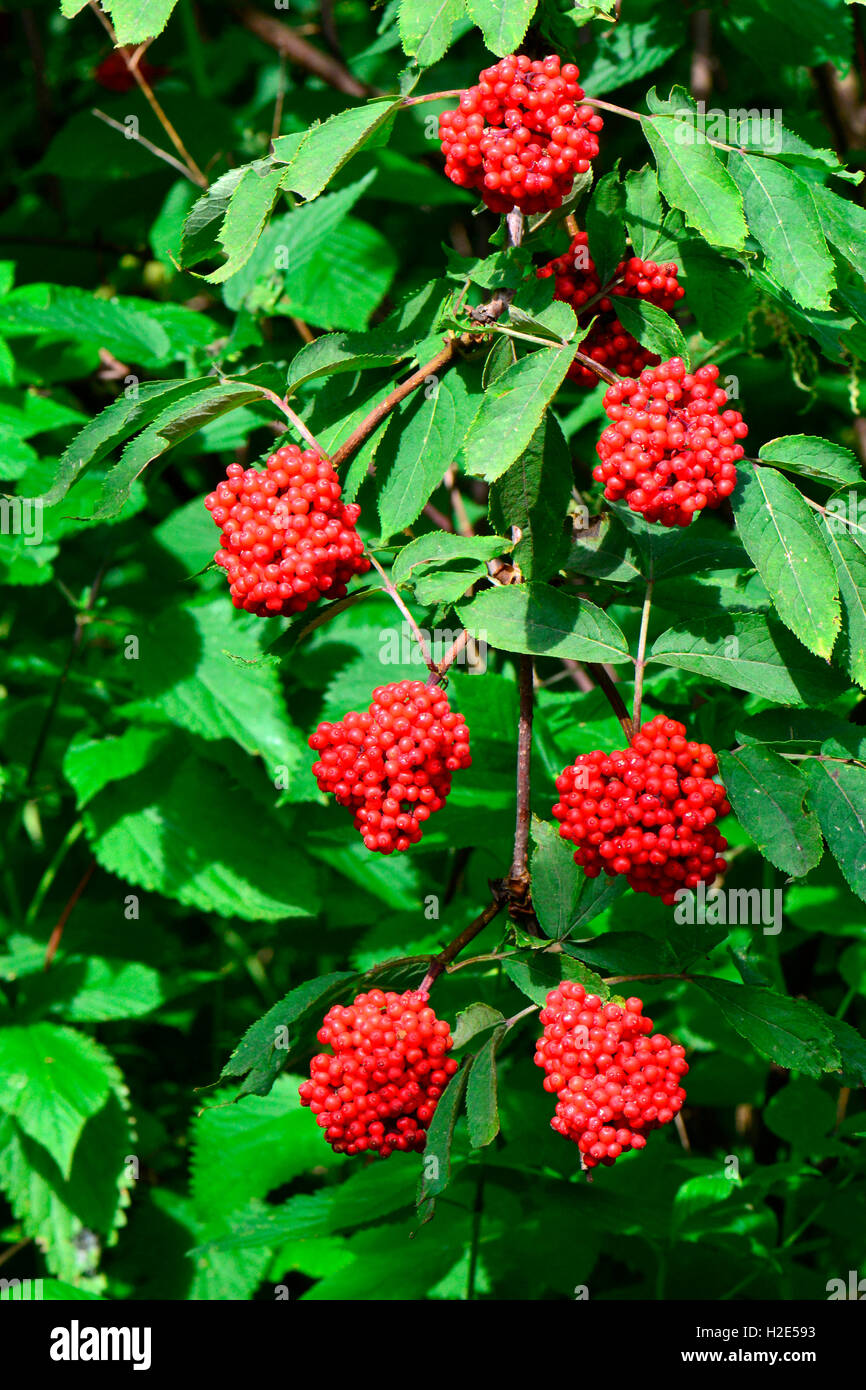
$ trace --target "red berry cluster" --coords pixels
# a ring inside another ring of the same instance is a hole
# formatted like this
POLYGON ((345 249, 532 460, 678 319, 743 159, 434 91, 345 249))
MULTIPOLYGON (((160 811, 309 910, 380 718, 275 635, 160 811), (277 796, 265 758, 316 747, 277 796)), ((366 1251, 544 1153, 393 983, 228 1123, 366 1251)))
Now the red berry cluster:
POLYGON ((351 1006, 334 1006, 329 1010, 317 1035, 320 1043, 331 1045, 333 1053, 316 1055, 311 1062, 311 1080, 300 1085, 301 1104, 310 1106, 334 1151, 351 1155, 370 1152, 386 1158, 394 1151, 419 1151, 424 1148, 427 1130, 444 1087, 459 1065, 445 1054, 454 1046, 448 1022, 438 1020, 425 992, 408 991, 401 995, 375 989, 358 995, 351 1006))
POLYGON ((297 614, 323 597, 342 598, 352 577, 369 571, 370 563, 363 553, 363 543, 354 527, 361 508, 341 503, 341 486, 332 464, 313 451, 288 445, 268 457, 265 473, 235 464, 228 466, 227 477, 204 502, 222 532, 222 548, 215 554, 215 562, 227 571, 234 605, 264 617, 297 614))
POLYGON ((661 714, 646 723, 632 738, 628 749, 608 754, 598 750, 582 755, 555 780, 560 799, 553 808, 553 816, 561 822, 560 835, 578 846, 574 858, 589 877, 624 875, 634 891, 650 893, 672 906, 677 889, 691 889, 725 871, 726 865, 720 855, 728 843, 720 834, 716 822, 731 811, 723 787, 712 779, 719 766, 710 746, 685 739, 686 726, 661 714))
MULTIPOLYGON (((587 233, 579 232, 574 236, 569 251, 537 270, 538 278, 555 277, 555 298, 571 305, 583 326, 595 317, 592 328, 580 346, 582 352, 620 376, 635 377, 647 366, 658 363, 659 357, 640 346, 635 338, 625 330, 616 316, 613 303, 615 297, 643 298, 670 313, 685 291, 678 283, 678 267, 673 263, 663 264, 632 258, 620 262, 607 284, 603 287, 594 263, 589 254, 587 233)), ((568 377, 583 387, 594 388, 598 382, 597 373, 576 361, 569 370, 568 377)))
POLYGON ((737 461, 744 455, 740 442, 749 432, 739 411, 726 408, 727 394, 716 386, 719 368, 708 364, 689 374, 681 358, 674 358, 653 369, 644 370, 637 381, 626 380, 608 389, 603 403, 610 422, 596 446, 600 461, 593 471, 594 478, 605 484, 604 495, 611 501, 625 499, 631 509, 643 514, 648 521, 668 526, 689 524, 696 511, 716 507, 735 490, 737 461))
POLYGON ((647 1133, 671 1121, 682 1107, 686 1093, 679 1082, 688 1070, 683 1047, 652 1031, 652 1020, 642 1014, 642 1000, 630 997, 622 1007, 614 1003, 603 1004, 597 996, 586 994, 582 984, 566 981, 549 993, 540 1018, 545 1030, 538 1042, 534 1062, 545 1069, 544 1088, 558 1096, 552 1128, 578 1145, 584 1167, 610 1166, 625 1150, 645 1148, 647 1133))
POLYGON ((321 756, 312 769, 321 790, 334 793, 338 803, 354 810, 354 822, 368 849, 385 853, 405 850, 422 838, 422 823, 443 806, 451 788, 451 772, 470 766, 469 732, 462 715, 451 711, 447 697, 441 689, 428 689, 423 683, 404 681, 375 689, 368 713, 349 712, 337 724, 321 723, 308 742, 321 756))
POLYGON ((604 123, 590 106, 580 104, 584 94, 578 83, 579 71, 573 64, 560 65, 560 57, 553 55, 537 61, 523 55, 509 56, 480 74, 478 83, 461 94, 459 109, 443 112, 439 124, 446 175, 460 187, 479 189, 484 202, 495 212, 507 212, 516 206, 528 214, 558 207, 571 190, 575 174, 586 172, 599 149, 597 135, 604 123))

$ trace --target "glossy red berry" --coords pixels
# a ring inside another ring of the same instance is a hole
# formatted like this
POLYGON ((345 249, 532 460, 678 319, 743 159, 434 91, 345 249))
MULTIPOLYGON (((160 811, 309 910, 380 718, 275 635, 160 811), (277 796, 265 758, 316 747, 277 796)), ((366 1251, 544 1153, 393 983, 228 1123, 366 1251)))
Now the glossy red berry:
POLYGON ((584 93, 578 83, 579 69, 553 55, 534 61, 524 55, 511 55, 481 72, 478 83, 461 93, 459 108, 440 115, 439 129, 447 176, 460 187, 479 189, 484 202, 496 212, 507 212, 516 206, 528 214, 558 207, 572 189, 575 175, 586 172, 598 151, 598 132, 603 128, 602 118, 592 107, 582 104, 584 93))
POLYGON ((552 1128, 578 1145, 584 1167, 610 1166, 625 1151, 646 1147, 646 1134, 672 1121, 686 1100, 681 1080, 688 1070, 683 1047, 660 1034, 652 1035, 652 1020, 643 1015, 642 1000, 633 997, 624 1001, 624 1006, 588 995, 580 983, 564 981, 548 995, 540 1017, 544 1034, 536 1043, 535 1063, 545 1069, 544 1089, 558 1096, 552 1128))
POLYGON ((321 790, 335 794, 338 803, 354 811, 354 823, 369 850, 385 853, 405 850, 421 839, 423 825, 430 815, 443 807, 451 788, 451 772, 470 766, 469 732, 462 715, 451 711, 446 694, 439 688, 429 689, 421 682, 404 681, 375 689, 368 712, 348 712, 337 724, 321 723, 308 744, 320 754, 312 769, 321 790))
MULTIPOLYGON (((646 366, 659 363, 659 357, 641 346, 623 327, 616 315, 616 298, 641 298, 670 313, 685 291, 678 281, 678 267, 673 263, 659 264, 632 258, 621 261, 604 287, 589 252, 587 233, 579 232, 574 236, 569 251, 537 270, 538 278, 555 278, 554 298, 571 305, 582 327, 592 322, 591 329, 580 345, 580 351, 617 375, 635 378, 646 366)), ((585 388, 595 388, 600 377, 590 368, 574 361, 568 372, 569 378, 585 388)))
POLYGON ((302 611, 322 598, 344 598, 349 580, 371 569, 356 528, 360 507, 342 503, 340 483, 332 464, 313 451, 287 445, 268 457, 265 472, 230 464, 226 478, 204 502, 222 532, 222 548, 215 554, 215 562, 227 571, 234 606, 264 616, 287 616, 302 611))
POLYGON ((716 507, 735 490, 737 462, 745 454, 740 442, 749 432, 739 411, 727 408, 727 395, 717 384, 719 367, 708 364, 689 374, 682 359, 675 358, 654 368, 644 370, 637 381, 625 380, 607 390, 603 403, 610 422, 596 445, 600 461, 593 471, 594 478, 605 484, 604 494, 610 501, 625 500, 631 509, 664 526, 688 525, 697 511, 716 507))
POLYGON ((560 835, 576 845, 575 860, 589 877, 624 875, 634 891, 650 893, 672 906, 678 889, 692 889, 726 871, 722 855, 728 844, 718 831, 717 821, 731 811, 722 786, 712 779, 718 770, 717 758, 708 745, 686 740, 684 725, 661 714, 644 724, 624 751, 584 753, 555 780, 560 799, 552 810, 560 824, 560 835))
POLYGON ((425 992, 409 990, 401 995, 374 989, 358 995, 350 1006, 336 1005, 329 1010, 317 1035, 319 1042, 333 1050, 313 1057, 309 1080, 298 1088, 302 1104, 310 1107, 332 1148, 340 1154, 375 1153, 385 1158, 395 1151, 421 1151, 439 1098, 459 1064, 447 1055, 453 1045, 449 1024, 437 1018, 425 992))

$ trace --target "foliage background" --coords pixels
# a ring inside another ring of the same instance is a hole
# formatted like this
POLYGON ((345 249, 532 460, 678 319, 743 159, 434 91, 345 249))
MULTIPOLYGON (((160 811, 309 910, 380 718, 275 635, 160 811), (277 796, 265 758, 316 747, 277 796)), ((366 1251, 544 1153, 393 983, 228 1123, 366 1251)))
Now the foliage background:
MULTIPOLYGON (((0 1003, 0 1258, 9 1277, 48 1275, 53 1296, 272 1300, 277 1286, 308 1299, 564 1299, 584 1284, 594 1299, 821 1298, 864 1259, 863 1098, 866 944, 864 917, 864 559, 854 532, 849 589, 816 584, 814 631, 754 538, 712 518, 657 549, 651 641, 679 625, 782 623, 774 671, 793 669, 799 692, 751 686, 702 656, 649 666, 644 707, 683 718, 717 749, 757 746, 738 799, 730 886, 784 890, 783 930, 679 926, 656 900, 578 890, 549 827, 554 775, 581 750, 620 747, 622 732, 601 693, 572 688, 557 657, 541 657, 532 765, 537 909, 548 931, 593 940, 574 955, 604 975, 697 972, 714 984, 656 979, 638 987, 657 1026, 688 1046, 687 1151, 673 1130, 587 1183, 573 1150, 548 1128, 552 1107, 532 1062, 533 1020, 517 1025, 498 1054, 498 1118, 489 1089, 455 1131, 450 1182, 425 1225, 413 1211, 420 1161, 365 1165, 333 1156, 296 1095, 321 1003, 292 1019, 292 1052, 271 1090, 234 1103, 244 1070, 212 1090, 231 1050, 257 1017, 308 980, 436 951, 473 919, 512 860, 517 694, 513 659, 493 652, 486 674, 455 674, 450 687, 471 728, 475 765, 411 855, 375 861, 314 787, 305 737, 318 720, 366 703, 372 687, 403 672, 380 662, 382 634, 399 622, 386 596, 368 598, 272 655, 276 627, 234 612, 212 558, 216 532, 201 502, 230 462, 263 459, 273 442, 273 410, 253 388, 209 410, 220 388, 210 379, 196 428, 136 478, 158 440, 114 474, 108 432, 72 491, 45 509, 42 544, 0 534, 2 601, 0 1003), (844 817, 812 755, 846 759, 844 817), (779 776, 779 819, 748 796, 779 776), (473 1139, 501 1119, 500 1135, 478 1148, 473 1139)), ((427 105, 408 109, 309 201, 275 187, 272 218, 239 199, 235 226, 204 216, 182 248, 181 229, 201 189, 91 113, 94 106, 164 148, 167 138, 140 91, 106 92, 94 75, 112 45, 87 6, 3 4, 0 29, 13 63, 1 122, 11 158, 0 215, 0 438, 5 493, 37 498, 85 454, 76 434, 133 383, 192 381, 218 369, 284 390, 306 326, 364 336, 409 299, 403 357, 303 383, 294 405, 332 448, 413 361, 430 357, 442 340, 441 310, 498 225, 442 177, 427 105)), ((859 500, 866 251, 861 183, 830 174, 863 163, 863 18, 840 0, 695 7, 625 0, 615 27, 602 6, 520 0, 509 22, 533 22, 529 43, 576 57, 587 92, 642 111, 647 90, 683 86, 722 108, 781 108, 800 182, 846 199, 831 248, 816 241, 796 196, 784 218, 748 207, 751 238, 738 249, 668 221, 685 268, 684 334, 737 378, 752 447, 783 435, 824 437, 824 480, 794 468, 798 489, 824 503, 831 486, 859 500)), ((273 51, 229 5, 181 0, 148 56, 159 101, 210 184, 255 160, 267 176, 271 134, 292 137, 358 101, 273 51)), ((451 0, 432 32, 428 5, 340 1, 276 14, 325 53, 333 23, 347 67, 361 85, 394 93, 408 51, 433 64, 418 92, 464 86, 491 58, 485 45, 501 12, 494 0, 451 0)), ((367 537, 406 541, 426 498, 450 514, 453 497, 434 477, 411 517, 399 511, 426 420, 416 399, 371 440, 350 471, 367 537), (377 480, 363 481, 375 448, 377 480)), ((440 979, 433 1002, 452 1021, 479 998, 509 1017, 550 985, 549 966, 522 937, 508 969, 482 964, 440 979)), ((628 515, 610 523, 619 568, 582 554, 581 572, 635 650, 650 541, 628 515)), ((548 483, 563 513, 573 481, 598 504, 591 477, 601 400, 565 384, 554 407, 575 468, 548 483)), ((443 379, 453 417, 431 459, 448 467, 478 405, 482 363, 470 359, 443 379)), ((608 116, 596 174, 643 168, 650 153, 637 123, 608 116)), ((411 601, 418 615, 460 626, 435 597, 477 577, 467 566, 437 569, 411 601)), ((554 518, 535 516, 537 574, 546 579, 562 532, 554 518)), ((465 477, 458 483, 471 519, 484 524, 482 491, 465 477)), ((120 37, 135 42, 136 5, 110 6, 120 37)), ((496 951, 509 928, 502 916, 478 938, 477 952, 496 951)), ((378 977, 406 988, 424 973, 416 962, 378 977)), ((556 227, 535 244, 547 258, 568 243, 556 227)))

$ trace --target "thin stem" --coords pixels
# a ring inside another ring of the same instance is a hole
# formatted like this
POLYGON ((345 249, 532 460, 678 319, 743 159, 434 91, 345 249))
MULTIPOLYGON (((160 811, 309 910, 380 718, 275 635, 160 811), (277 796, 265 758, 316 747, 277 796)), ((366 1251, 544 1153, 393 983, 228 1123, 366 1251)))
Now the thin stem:
POLYGON ((677 973, 650 973, 648 974, 640 974, 605 977, 603 981, 606 985, 612 985, 634 981, 651 981, 674 980, 689 981, 693 978, 689 974, 677 973))
POLYGON ((110 39, 121 55, 128 71, 138 85, 150 106, 184 163, 193 182, 203 189, 208 188, 208 180, 186 148, 181 138, 158 101, 150 86, 140 71, 138 64, 143 48, 138 48, 131 58, 125 48, 118 45, 117 36, 112 24, 95 0, 89 0, 90 6, 109 35, 110 39))
POLYGON ((624 702, 614 683, 603 666, 595 663, 585 663, 585 667, 597 685, 603 692, 621 724, 626 736, 630 741, 635 732, 635 726, 624 702))
POLYGON ((347 95, 362 98, 378 94, 377 90, 356 78, 343 63, 330 54, 325 53, 308 42, 298 33, 280 20, 251 6, 240 6, 239 18, 247 29, 294 64, 319 77, 337 90, 347 95))
POLYGON ((400 105, 407 107, 430 102, 462 96, 465 89, 450 89, 429 94, 404 98, 400 105))
POLYGON ((347 460, 368 437, 383 419, 407 396, 424 383, 428 377, 436 375, 451 364, 456 355, 457 340, 451 337, 444 348, 381 401, 359 425, 333 455, 332 461, 336 468, 347 460))
POLYGON ((520 1020, 533 1014, 537 1014, 540 1007, 536 1004, 531 1004, 507 1020, 505 1025, 507 1029, 514 1027, 520 1020))
POLYGON ((97 108, 91 108, 91 114, 136 143, 140 145, 180 173, 198 187, 202 187, 199 182, 181 161, 152 143, 145 137, 118 122, 97 108))
POLYGON ((646 650, 654 581, 651 576, 647 584, 642 613, 637 655, 635 666, 635 681, 633 711, 633 723, 636 730, 640 728, 644 677, 646 662, 646 650))
POLYGON ((464 629, 449 649, 445 656, 428 680, 427 686, 430 690, 440 683, 465 647, 470 637, 468 630, 464 629))
POLYGON ((504 897, 498 891, 492 901, 454 940, 429 962, 428 970, 420 987, 421 992, 428 993, 431 986, 438 977, 474 938, 499 914, 504 904, 504 897))
POLYGON ((268 388, 257 386, 253 389, 258 390, 264 397, 272 402, 283 413, 314 451, 328 462, 334 463, 327 453, 294 410, 288 406, 286 401, 268 388))
POLYGON ((25 915, 25 925, 29 926, 37 917, 46 896, 66 855, 80 837, 84 828, 83 823, 80 819, 74 823, 61 842, 53 858, 44 872, 25 915))
POLYGON ((405 618, 422 653, 425 663, 432 675, 438 677, 438 670, 425 639, 411 613, 399 594, 396 588, 373 554, 369 550, 365 552, 371 563, 382 579, 384 588, 405 618))
POLYGON ((522 655, 519 660, 519 713, 517 767, 517 800, 514 851, 510 877, 511 882, 524 885, 528 882, 528 846, 531 814, 530 801, 530 786, 532 731, 534 704, 534 663, 531 655, 522 655))
POLYGON ((48 970, 59 946, 65 926, 75 906, 85 889, 96 867, 97 862, 94 857, 90 862, 82 877, 67 902, 49 938, 43 963, 43 969, 48 970))

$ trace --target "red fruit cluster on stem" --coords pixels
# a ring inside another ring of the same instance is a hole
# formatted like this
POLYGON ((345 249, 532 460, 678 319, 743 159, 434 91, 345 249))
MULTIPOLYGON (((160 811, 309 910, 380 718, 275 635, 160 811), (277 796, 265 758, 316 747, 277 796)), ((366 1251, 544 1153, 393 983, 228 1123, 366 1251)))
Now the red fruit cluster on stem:
POLYGON ((311 1079, 299 1088, 302 1104, 310 1106, 334 1151, 351 1155, 368 1152, 387 1158, 394 1151, 422 1151, 427 1130, 444 1087, 459 1065, 446 1055, 453 1046, 449 1023, 437 1019, 425 992, 408 991, 401 995, 375 989, 357 996, 350 1007, 336 1005, 329 1010, 317 1035, 320 1043, 332 1046, 332 1054, 322 1053, 311 1059, 311 1079))
POLYGON ((577 80, 580 72, 572 63, 563 65, 556 54, 537 61, 523 55, 506 57, 480 74, 478 83, 462 93, 458 109, 442 113, 439 124, 446 175, 460 187, 479 189, 484 202, 493 210, 504 214, 516 206, 526 213, 535 213, 558 207, 572 189, 575 175, 587 171, 599 148, 597 136, 604 123, 591 106, 581 105, 584 94, 577 80))
POLYGON ((375 689, 368 712, 348 712, 338 723, 321 723, 308 744, 320 754, 312 769, 321 790, 333 793, 339 803, 354 811, 354 822, 368 849, 384 853, 405 850, 421 839, 423 822, 444 805, 450 791, 452 771, 470 766, 469 732, 462 715, 451 711, 446 694, 439 688, 428 689, 423 683, 404 681, 375 689))
POLYGON ((226 478, 204 502, 217 525, 222 528, 222 548, 215 554, 215 562, 227 571, 234 606, 264 616, 286 616, 300 612, 323 597, 334 599, 345 597, 349 580, 371 569, 356 528, 360 507, 342 503, 340 483, 332 464, 315 452, 288 445, 268 457, 265 472, 235 464, 229 465, 226 478))
POLYGON ((546 1071, 544 1088, 558 1096, 552 1128, 578 1144, 584 1167, 611 1166, 624 1151, 646 1147, 646 1134, 673 1120, 686 1099, 680 1080, 689 1070, 683 1047, 660 1034, 652 1035, 652 1020, 643 1015, 641 999, 628 998, 623 1007, 586 994, 582 984, 566 981, 548 994, 540 1019, 545 1029, 536 1046, 535 1063, 546 1071))
POLYGON ((659 897, 672 906, 678 889, 694 889, 700 881, 710 882, 727 867, 720 854, 728 847, 716 823, 731 810, 723 787, 712 779, 718 770, 717 758, 709 745, 687 740, 684 725, 661 714, 644 724, 624 751, 584 753, 555 780, 560 799, 552 810, 560 824, 560 835, 578 846, 574 858, 589 877, 624 875, 633 890, 659 897))
MULTIPOLYGON (((589 252, 587 233, 580 232, 575 235, 568 251, 536 271, 538 278, 555 278, 555 299, 568 303, 574 310, 580 324, 584 326, 594 319, 590 332, 580 345, 583 353, 620 376, 636 378, 644 368, 658 363, 661 358, 641 346, 616 318, 615 299, 621 297, 644 299, 670 313, 685 291, 678 283, 678 267, 673 263, 659 264, 634 257, 620 262, 604 287, 589 252)), ((595 388, 599 378, 592 369, 575 361, 568 372, 569 378, 584 387, 595 388)))
POLYGON ((664 526, 688 525, 697 511, 716 507, 735 490, 737 462, 745 454, 740 441, 749 433, 740 412, 727 407, 727 394, 717 386, 719 367, 709 364, 690 374, 679 357, 651 369, 644 370, 637 381, 625 380, 607 389, 603 405, 610 421, 596 446, 600 461, 593 471, 594 478, 605 484, 604 495, 610 501, 625 500, 631 509, 664 526))

